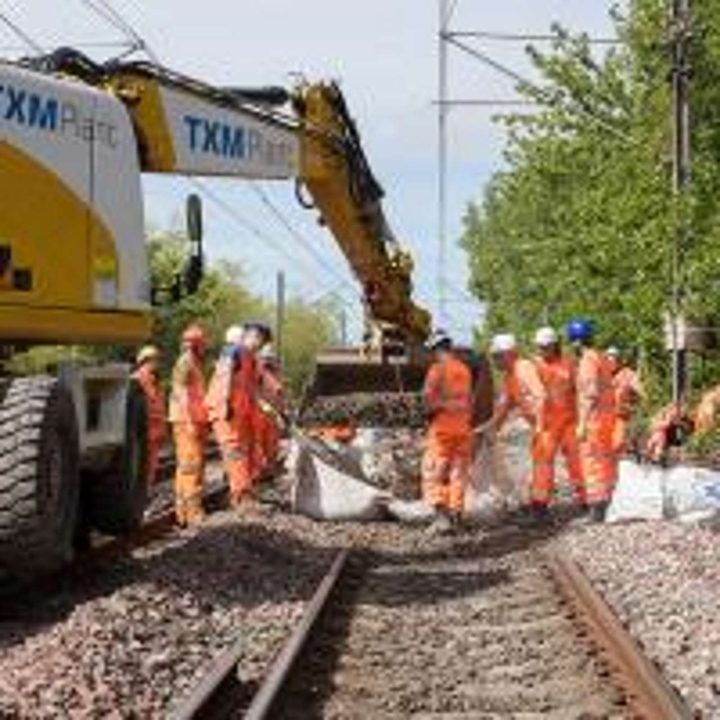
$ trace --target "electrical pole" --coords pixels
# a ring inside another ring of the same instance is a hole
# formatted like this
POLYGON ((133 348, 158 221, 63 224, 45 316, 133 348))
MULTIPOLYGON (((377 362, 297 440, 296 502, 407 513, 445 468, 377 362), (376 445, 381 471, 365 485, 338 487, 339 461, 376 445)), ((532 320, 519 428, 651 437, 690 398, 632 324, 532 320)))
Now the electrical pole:
POLYGON ((276 309, 275 332, 276 336, 275 347, 277 358, 281 368, 283 367, 284 344, 284 331, 286 303, 285 280, 285 275, 283 271, 278 271, 276 278, 276 309))
POLYGON ((340 343, 342 347, 346 347, 348 343, 348 327, 347 312, 344 306, 340 308, 340 343))
POLYGON ((451 12, 450 0, 438 0, 439 16, 438 49, 438 253, 437 276, 438 310, 438 322, 443 326, 447 321, 446 311, 447 299, 446 277, 447 245, 447 116, 449 109, 447 102, 448 66, 448 58, 447 35, 451 12))
MULTIPOLYGON (((672 0, 672 111, 673 133, 673 191, 678 201, 683 197, 690 183, 691 169, 689 86, 689 50, 691 37, 690 0, 672 0)), ((684 212, 675 231, 672 260, 672 309, 673 403, 681 405, 685 395, 687 382, 685 338, 679 339, 679 332, 683 311, 683 255, 688 236, 688 230, 684 212)), ((683 321, 682 328, 685 333, 683 321)))

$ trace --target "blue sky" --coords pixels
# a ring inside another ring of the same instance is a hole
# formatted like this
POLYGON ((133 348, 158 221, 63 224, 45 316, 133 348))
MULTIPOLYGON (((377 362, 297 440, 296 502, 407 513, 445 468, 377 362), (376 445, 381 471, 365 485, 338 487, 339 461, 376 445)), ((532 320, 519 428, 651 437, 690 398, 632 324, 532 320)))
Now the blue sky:
MULTIPOLYGON (((387 194, 387 211, 397 235, 410 247, 416 259, 418 299, 434 310, 436 301, 437 233, 437 112, 431 101, 437 97, 437 0, 366 0, 359 2, 332 0, 202 0, 112 0, 113 4, 141 34, 167 66, 219 85, 290 85, 295 72, 312 79, 339 79, 358 123, 371 163, 387 194)), ((205 203, 208 254, 240 261, 254 289, 271 295, 276 270, 285 269, 291 293, 312 299, 338 289, 346 299, 355 318, 360 315, 349 272, 332 241, 309 214, 297 205, 291 183, 270 184, 264 187, 295 228, 328 260, 320 264, 272 217, 248 183, 226 180, 210 182, 211 189, 261 232, 258 238, 209 201, 205 203)), ((451 286, 449 326, 459 338, 468 339, 482 308, 466 301, 467 271, 465 258, 457 246, 463 211, 469 201, 479 198, 490 174, 501 166, 502 132, 491 122, 492 109, 460 108, 451 111, 448 185, 450 249, 448 271, 451 286)), ((555 21, 595 36, 611 33, 608 16, 611 0, 504 0, 500 2, 458 0, 453 23, 455 29, 543 32, 555 21)), ((120 32, 91 12, 81 0, 0 0, 0 7, 39 43, 51 46, 122 39, 120 32)), ((513 84, 455 50, 450 53, 450 95, 465 98, 513 98, 513 84)), ((177 225, 190 184, 178 178, 147 178, 146 183, 146 214, 149 225, 161 228, 177 225)), ((486 43, 477 46, 522 74, 532 74, 521 45, 486 43)), ((18 44, 16 39, 0 25, 0 46, 18 44)), ((11 48, 3 47, 4 56, 18 54, 11 48)), ((92 51, 98 57, 115 51, 92 51)))

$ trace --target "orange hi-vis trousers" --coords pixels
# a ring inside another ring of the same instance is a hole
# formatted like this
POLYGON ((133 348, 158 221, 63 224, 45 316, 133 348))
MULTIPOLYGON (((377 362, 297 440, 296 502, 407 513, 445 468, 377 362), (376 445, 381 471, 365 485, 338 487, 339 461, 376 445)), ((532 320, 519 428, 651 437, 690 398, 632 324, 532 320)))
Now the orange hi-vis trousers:
POLYGON ((616 416, 613 431, 613 450, 618 458, 625 452, 627 445, 628 434, 631 418, 617 414, 616 416))
POLYGON ((261 410, 258 414, 256 431, 257 435, 256 443, 260 461, 257 469, 260 474, 267 468, 273 466, 277 460, 280 444, 280 431, 277 421, 269 414, 261 410))
POLYGON ((147 470, 148 478, 148 484, 154 484, 158 479, 157 475, 158 475, 160 455, 163 445, 163 441, 150 436, 148 443, 147 470))
POLYGON ((254 466, 252 428, 251 423, 240 423, 223 420, 216 420, 213 424, 213 431, 220 449, 225 472, 228 478, 231 499, 234 503, 251 493, 255 471, 254 466))
POLYGON ((422 493, 424 501, 429 505, 461 513, 464 506, 465 490, 469 479, 472 451, 472 437, 470 433, 453 433, 430 427, 422 468, 422 493))
POLYGON ((585 492, 579 447, 576 437, 576 424, 572 418, 565 421, 554 423, 534 434, 531 451, 533 466, 530 490, 531 503, 547 504, 551 501, 555 488, 555 462, 558 452, 563 453, 570 482, 573 488, 576 502, 585 503, 585 492))
POLYGON ((204 517, 203 503, 204 457, 206 434, 206 427, 189 422, 177 422, 172 424, 177 466, 174 480, 175 508, 177 522, 181 525, 192 525, 201 522, 204 517))
POLYGON ((616 418, 614 413, 610 411, 591 413, 587 423, 587 435, 585 441, 580 444, 580 454, 588 504, 593 504, 608 501, 612 494, 617 477, 617 456, 613 443, 613 436, 616 418))

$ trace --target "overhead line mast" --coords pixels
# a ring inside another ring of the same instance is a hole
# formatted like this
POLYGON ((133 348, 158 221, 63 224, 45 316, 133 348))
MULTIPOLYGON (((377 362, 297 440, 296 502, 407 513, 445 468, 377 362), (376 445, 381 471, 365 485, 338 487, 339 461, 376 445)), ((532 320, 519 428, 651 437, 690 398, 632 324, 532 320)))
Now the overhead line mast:
MULTIPOLYGON (((690 114, 689 97, 690 73, 689 62, 689 53, 691 37, 691 23, 690 0, 672 0, 672 113, 673 135, 673 191, 678 199, 682 198, 688 189, 691 177, 690 114)), ((687 220, 682 216, 680 225, 675 232, 672 255, 672 358, 673 401, 678 408, 685 398, 687 387, 687 365, 684 339, 679 338, 683 313, 683 256, 688 237, 687 220)))

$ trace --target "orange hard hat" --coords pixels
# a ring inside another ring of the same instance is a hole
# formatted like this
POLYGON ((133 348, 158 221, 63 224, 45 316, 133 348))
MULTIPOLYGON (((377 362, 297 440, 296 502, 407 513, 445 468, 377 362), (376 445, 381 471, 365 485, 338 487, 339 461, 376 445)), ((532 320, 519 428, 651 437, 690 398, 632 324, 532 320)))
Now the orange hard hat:
POLYGON ((206 343, 205 333, 202 327, 196 324, 192 324, 185 328, 182 334, 182 340, 183 344, 193 347, 203 347, 206 343))

